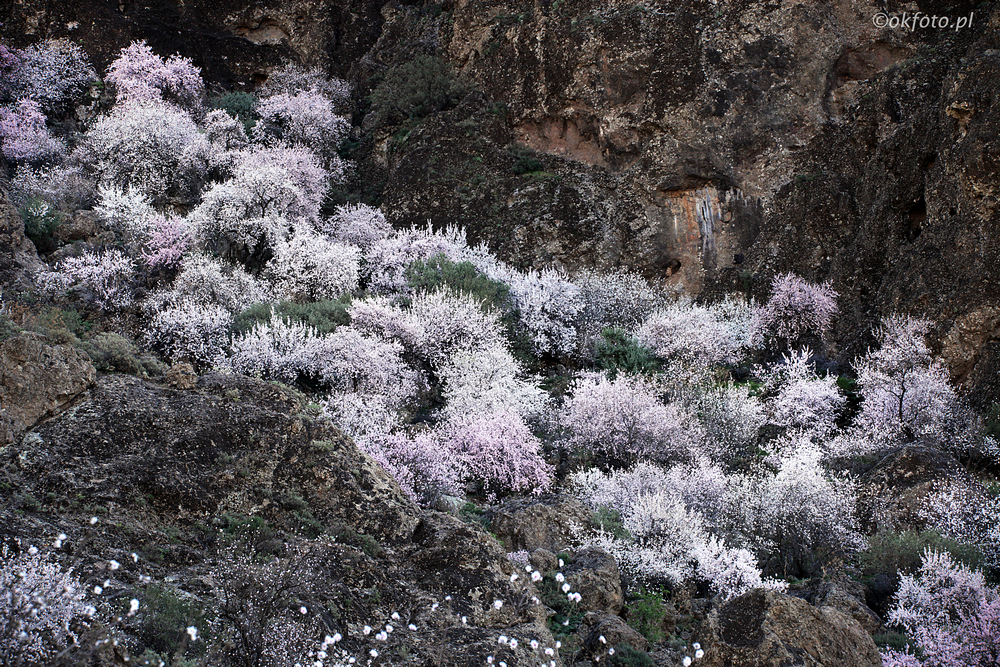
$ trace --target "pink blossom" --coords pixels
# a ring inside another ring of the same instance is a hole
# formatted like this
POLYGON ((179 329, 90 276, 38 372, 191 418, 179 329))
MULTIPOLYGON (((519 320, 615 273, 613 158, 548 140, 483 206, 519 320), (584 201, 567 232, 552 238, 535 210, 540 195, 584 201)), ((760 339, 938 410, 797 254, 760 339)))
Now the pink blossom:
POLYGON ((11 161, 37 164, 60 159, 66 152, 66 145, 51 135, 46 127, 45 118, 38 103, 30 99, 22 99, 12 108, 0 108, 0 137, 4 143, 2 149, 5 157, 11 161))
POLYGON ((110 66, 105 79, 116 87, 119 103, 154 103, 164 101, 176 104, 191 111, 200 110, 204 87, 199 68, 193 66, 190 59, 175 55, 165 61, 154 53, 145 41, 138 41, 122 49, 120 55, 110 66))
POLYGON ((838 313, 837 294, 828 283, 816 285, 808 282, 791 273, 776 275, 772 281, 772 291, 769 300, 761 309, 758 315, 758 325, 761 332, 789 343, 797 342, 804 334, 811 332, 824 340, 830 329, 834 316, 838 313))

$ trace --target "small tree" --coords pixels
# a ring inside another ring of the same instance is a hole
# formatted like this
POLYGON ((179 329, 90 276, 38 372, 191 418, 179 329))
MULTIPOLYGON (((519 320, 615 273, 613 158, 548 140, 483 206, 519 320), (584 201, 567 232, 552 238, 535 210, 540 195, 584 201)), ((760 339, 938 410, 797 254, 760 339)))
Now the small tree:
POLYGON ((786 345, 793 345, 805 335, 811 333, 825 341, 834 317, 838 311, 837 301, 838 293, 827 283, 817 285, 810 283, 791 273, 776 275, 772 281, 771 297, 758 313, 758 329, 763 335, 786 345))
POLYGON ((894 316, 886 319, 876 333, 880 347, 870 351, 855 363, 855 368, 864 402, 856 423, 883 442, 911 441, 918 436, 930 437, 939 441, 944 440, 960 412, 958 397, 950 384, 947 371, 940 363, 933 359, 924 338, 933 326, 930 321, 906 317, 894 316))
POLYGON ((175 55, 165 61, 154 53, 145 41, 137 41, 122 49, 119 57, 110 66, 105 79, 116 87, 118 103, 136 103, 143 104, 166 102, 177 105, 189 111, 200 112, 204 88, 199 68, 194 67, 190 59, 175 55))

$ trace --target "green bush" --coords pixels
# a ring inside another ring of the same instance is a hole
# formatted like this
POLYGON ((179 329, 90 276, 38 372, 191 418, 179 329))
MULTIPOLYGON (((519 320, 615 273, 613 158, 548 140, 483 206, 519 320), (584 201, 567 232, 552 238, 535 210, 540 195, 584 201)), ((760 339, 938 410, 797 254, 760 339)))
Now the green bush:
POLYGON ((370 97, 377 125, 402 123, 407 121, 416 122, 433 113, 454 107, 472 88, 457 76, 449 64, 438 56, 422 55, 409 62, 390 69, 381 82, 373 90, 370 97))
POLYGON ((937 531, 931 530, 921 532, 913 531, 898 532, 882 530, 870 539, 869 548, 858 555, 863 576, 869 577, 882 573, 899 573, 913 574, 920 568, 924 551, 929 548, 941 552, 947 552, 955 559, 974 569, 979 569, 983 563, 983 554, 974 546, 942 537, 937 531))
POLYGON ((654 667, 654 662, 646 652, 637 650, 627 645, 622 644, 617 647, 615 653, 609 660, 610 664, 616 667, 654 667))
POLYGON ((145 588, 141 596, 138 636, 149 650, 171 657, 186 643, 191 651, 203 651, 212 638, 211 632, 212 624, 203 622, 205 615, 205 609, 191 599, 183 599, 170 589, 161 585, 151 584, 145 588), (186 628, 192 625, 198 625, 201 642, 186 642, 186 628))
POLYGON ((56 229, 63 221, 63 214, 47 202, 37 198, 32 198, 19 212, 24 223, 24 233, 34 244, 38 252, 46 253, 56 249, 56 242, 53 235, 56 229))
POLYGON ((245 92, 233 91, 210 99, 210 105, 214 108, 223 110, 235 119, 242 123, 248 135, 254 127, 259 117, 256 111, 257 97, 245 92))
POLYGON ((145 377, 162 375, 166 370, 166 366, 150 354, 140 352, 132 340, 112 332, 105 332, 81 343, 79 347, 89 355, 98 371, 123 373, 145 377))
POLYGON ((631 539, 630 533, 624 528, 622 520, 621 513, 606 506, 602 505, 594 513, 591 520, 595 527, 605 532, 609 533, 617 540, 626 540, 631 539))
POLYGON ((631 374, 651 372, 657 368, 657 361, 652 351, 640 344, 636 339, 629 336, 626 331, 618 328, 604 328, 595 350, 595 363, 601 369, 607 372, 609 379, 615 379, 619 371, 631 374))
POLYGON ((320 334, 332 333, 338 326, 348 325, 350 321, 348 310, 350 306, 350 297, 342 297, 342 300, 325 300, 301 304, 287 301, 271 304, 257 304, 237 315, 232 326, 232 334, 237 335, 245 334, 257 324, 269 322, 273 314, 281 318, 287 323, 298 322, 306 324, 315 329, 320 334))
POLYGON ((512 170, 514 174, 521 175, 544 171, 544 165, 534 152, 527 148, 518 146, 514 146, 509 149, 510 154, 514 157, 515 161, 512 170))
POLYGON ((432 291, 443 286, 470 295, 486 307, 504 313, 511 310, 511 304, 509 287, 503 283, 490 279, 469 262, 455 262, 449 259, 442 253, 425 261, 419 260, 412 263, 406 270, 407 283, 416 291, 432 291))
POLYGON ((651 643, 663 642, 664 636, 662 625, 665 616, 664 601, 661 593, 640 591, 638 597, 627 604, 627 621, 630 626, 645 637, 651 643))

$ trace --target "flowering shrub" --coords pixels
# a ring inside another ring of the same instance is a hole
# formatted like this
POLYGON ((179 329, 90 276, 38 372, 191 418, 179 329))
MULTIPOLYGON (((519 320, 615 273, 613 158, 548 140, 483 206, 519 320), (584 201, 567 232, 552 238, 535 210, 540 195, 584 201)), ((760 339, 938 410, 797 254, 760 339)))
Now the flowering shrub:
POLYGON ((266 275, 274 285, 276 294, 280 299, 314 301, 338 296, 355 291, 358 285, 360 250, 354 246, 331 242, 325 238, 303 230, 296 234, 290 240, 277 243, 276 256, 267 264, 266 275))
POLYGON ((894 604, 889 614, 889 622, 903 628, 917 649, 917 654, 888 650, 882 653, 883 663, 891 667, 983 667, 997 664, 1000 659, 1000 644, 995 640, 1000 634, 1000 595, 997 590, 986 585, 982 574, 952 560, 949 554, 926 550, 920 570, 916 575, 903 575, 894 604))
POLYGON ((387 221, 383 213, 379 209, 363 204, 345 204, 337 207, 334 213, 325 223, 321 230, 337 241, 357 246, 366 251, 376 243, 390 237, 394 231, 387 221))
POLYGON ((812 333, 824 340, 838 311, 837 302, 837 293, 826 283, 818 285, 807 282, 791 273, 776 275, 772 281, 772 291, 769 300, 761 309, 758 315, 758 325, 761 332, 791 344, 797 342, 805 333, 812 333))
POLYGON ((457 350, 478 351, 502 342, 500 325, 496 314, 484 312, 474 297, 460 293, 456 294, 445 288, 429 293, 418 293, 412 300, 408 310, 380 296, 353 302, 351 309, 352 324, 360 330, 397 340, 415 356, 437 368, 446 363, 457 350))
POLYGON ((175 107, 154 101, 137 102, 116 106, 109 115, 98 118, 85 136, 84 145, 77 148, 77 155, 80 160, 92 163, 101 184, 119 187, 133 186, 155 202, 163 202, 169 194, 188 195, 199 182, 208 168, 209 143, 187 113, 175 107))
POLYGON ((715 461, 731 463, 750 458, 756 451, 761 430, 768 421, 764 403, 745 385, 726 385, 711 387, 696 393, 690 401, 685 401, 687 408, 697 414, 706 432, 706 437, 700 451, 715 461))
POLYGON ((73 622, 93 616, 93 608, 84 604, 86 598, 83 586, 71 570, 65 571, 33 547, 16 553, 5 543, 0 550, 0 636, 0 657, 5 658, 4 664, 13 666, 47 664, 61 651, 77 643, 78 636, 73 627, 73 622))
POLYGON ((308 148, 328 162, 340 161, 335 152, 351 128, 347 117, 336 115, 332 102, 313 90, 297 92, 293 94, 281 93, 265 98, 258 103, 257 110, 260 119, 254 130, 255 137, 266 142, 273 139, 288 145, 308 148))
POLYGON ((170 290, 155 292, 148 297, 144 305, 151 314, 163 308, 187 302, 199 305, 219 305, 232 314, 243 312, 253 305, 271 301, 273 296, 266 285, 238 267, 231 267, 202 254, 192 253, 182 258, 180 270, 174 281, 170 290))
POLYGON ((984 565, 1000 572, 1000 498, 990 496, 977 486, 953 481, 940 487, 926 497, 925 503, 918 513, 927 523, 928 528, 936 530, 942 537, 972 546, 984 556, 984 565))
MULTIPOLYGON (((413 262, 419 260, 426 260, 442 254, 450 259, 456 259, 460 249, 466 246, 464 230, 452 226, 435 232, 429 223, 426 228, 412 227, 408 230, 400 230, 391 236, 373 242, 366 250, 365 256, 366 264, 365 276, 368 287, 372 292, 379 294, 408 291, 406 272, 413 262)), ((371 224, 375 227, 376 233, 380 233, 378 219, 372 219, 371 224)), ((369 224, 362 219, 357 224, 369 224)))
POLYGON ((25 163, 18 166, 11 182, 10 199, 18 209, 33 199, 43 199, 50 202, 59 210, 70 211, 89 208, 95 203, 97 195, 93 179, 79 166, 62 164, 44 168, 33 168, 25 163))
POLYGON ((186 221, 181 218, 167 214, 155 214, 149 222, 149 234, 145 247, 141 252, 141 257, 144 265, 149 269, 154 271, 159 269, 172 270, 178 268, 191 243, 190 231, 186 221))
POLYGON ((472 296, 461 293, 454 293, 446 288, 427 293, 418 294, 412 299, 409 313, 420 328, 421 334, 418 346, 418 353, 434 365, 444 364, 456 350, 478 350, 502 343, 501 328, 496 314, 484 311, 472 296))
POLYGON ((664 460, 687 456, 703 437, 699 427, 693 418, 676 405, 666 405, 660 401, 656 385, 643 378, 620 375, 612 381, 601 375, 585 375, 574 384, 571 398, 567 403, 560 421, 568 431, 570 446, 582 451, 604 455, 614 461, 632 461, 641 456, 664 460))
POLYGON ((97 76, 85 52, 77 45, 67 39, 50 39, 14 52, 8 58, 8 70, 6 80, 7 94, 13 98, 29 98, 38 102, 46 112, 55 113, 61 112, 78 100, 97 76))
POLYGON ((309 353, 319 342, 314 330, 303 324, 296 322, 287 322, 280 318, 273 318, 270 322, 257 324, 248 332, 232 339, 230 357, 225 363, 230 371, 260 378, 275 379, 288 383, 295 383, 300 376, 310 370, 307 358, 313 356, 309 353))
POLYGON ((440 431, 441 445, 449 452, 460 459, 465 467, 466 480, 480 486, 489 497, 511 492, 540 494, 552 485, 554 469, 541 457, 541 441, 531 433, 524 421, 516 414, 500 413, 492 415, 473 418, 460 423, 447 424, 440 431))
POLYGON ((575 277, 573 283, 579 288, 581 307, 578 313, 576 326, 580 333, 582 343, 586 347, 589 341, 594 341, 605 328, 615 328, 630 331, 634 330, 654 311, 665 304, 665 295, 662 290, 655 289, 641 276, 627 270, 618 270, 606 273, 585 271, 575 277))
POLYGON ((850 480, 833 478, 821 467, 822 452, 805 438, 789 447, 777 459, 778 471, 776 475, 763 470, 755 474, 733 477, 730 486, 733 496, 731 526, 742 542, 761 554, 772 554, 779 559, 784 574, 808 574, 824 561, 858 549, 865 542, 857 530, 855 517, 856 489, 850 480))
POLYGON ((381 395, 387 405, 398 408, 414 396, 422 382, 417 373, 408 367, 402 360, 402 348, 399 344, 364 335, 351 327, 340 327, 333 333, 323 336, 317 336, 314 342, 300 352, 302 370, 316 374, 327 385, 338 392, 359 392, 369 395, 381 395))
POLYGON ((124 189, 112 184, 112 185, 98 187, 99 202, 94 210, 115 234, 129 245, 135 247, 146 241, 150 232, 150 225, 156 213, 148 197, 136 187, 131 185, 124 189))
POLYGON ((511 293, 519 318, 519 324, 529 336, 536 354, 569 355, 576 349, 577 333, 573 324, 582 306, 579 288, 558 272, 550 270, 528 272, 510 283, 511 293))
POLYGON ((630 470, 618 471, 609 475, 596 470, 577 473, 570 477, 570 486, 594 509, 604 508, 620 514, 624 533, 618 536, 601 533, 595 541, 614 555, 626 572, 638 580, 652 585, 666 581, 678 586, 690 581, 706 581, 715 592, 728 599, 755 587, 783 588, 783 582, 763 579, 753 554, 744 548, 729 547, 715 534, 706 516, 721 516, 727 512, 726 478, 720 469, 711 465, 679 466, 666 470, 641 462, 630 470))
POLYGON ((92 301, 100 308, 106 310, 123 309, 129 307, 134 300, 131 285, 135 272, 135 265, 133 260, 117 250, 108 250, 100 252, 87 251, 77 257, 67 257, 58 264, 55 271, 40 274, 38 279, 41 289, 52 294, 63 295, 72 290, 86 300, 92 301))
POLYGON ((12 108, 0 108, 0 134, 3 155, 13 162, 35 165, 60 160, 66 151, 65 144, 51 135, 46 127, 45 118, 38 103, 31 99, 22 99, 12 108))
POLYGON ((637 339, 660 357, 698 366, 737 363, 749 344, 749 324, 733 303, 726 303, 716 306, 702 306, 681 299, 651 314, 638 329, 636 335, 637 339))
POLYGON ((924 338, 932 326, 929 321, 897 316, 886 319, 876 334, 881 347, 870 351, 855 363, 858 382, 864 401, 856 422, 860 428, 871 433, 882 442, 906 441, 921 436, 943 441, 952 429, 960 411, 959 401, 950 383, 946 369, 933 359, 924 338))
POLYGON ((173 362, 188 361, 201 370, 213 366, 221 355, 226 344, 233 317, 229 311, 218 305, 183 302, 177 305, 171 305, 155 313, 147 325, 146 338, 151 347, 173 362))
POLYGON ((432 504, 433 500, 443 494, 460 495, 462 491, 461 480, 468 474, 462 460, 443 447, 436 437, 427 433, 421 433, 411 438, 400 434, 386 435, 365 441, 364 449, 369 455, 394 477, 406 493, 415 501, 426 506, 432 504))
POLYGON ((165 61, 154 53, 145 41, 137 41, 122 49, 119 56, 111 65, 106 75, 106 81, 116 87, 118 104, 129 103, 146 104, 164 102, 175 104, 190 111, 200 111, 204 88, 199 68, 193 66, 190 59, 175 55, 165 61))
POLYGON ((547 405, 546 394, 532 382, 522 378, 524 371, 507 349, 499 345, 491 345, 477 350, 457 349, 436 373, 443 384, 442 395, 446 402, 441 415, 448 421, 457 422, 480 416, 498 413, 510 413, 528 419, 538 416, 547 405))

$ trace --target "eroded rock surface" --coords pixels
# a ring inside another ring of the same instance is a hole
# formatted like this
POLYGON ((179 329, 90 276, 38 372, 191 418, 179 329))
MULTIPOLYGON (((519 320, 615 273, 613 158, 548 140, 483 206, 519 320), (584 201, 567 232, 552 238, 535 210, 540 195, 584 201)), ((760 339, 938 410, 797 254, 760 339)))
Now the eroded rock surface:
POLYGON ((96 374, 95 368, 87 355, 67 345, 51 345, 40 334, 22 333, 0 343, 0 446, 15 442, 40 419, 56 412, 95 382, 96 374))
POLYGON ((877 667, 881 665, 881 657, 870 635, 853 619, 832 607, 817 608, 800 599, 771 591, 757 589, 724 604, 709 615, 708 622, 702 629, 699 641, 706 652, 699 664, 705 667, 720 667, 734 665, 742 667, 775 667, 800 664, 804 667, 877 667))

